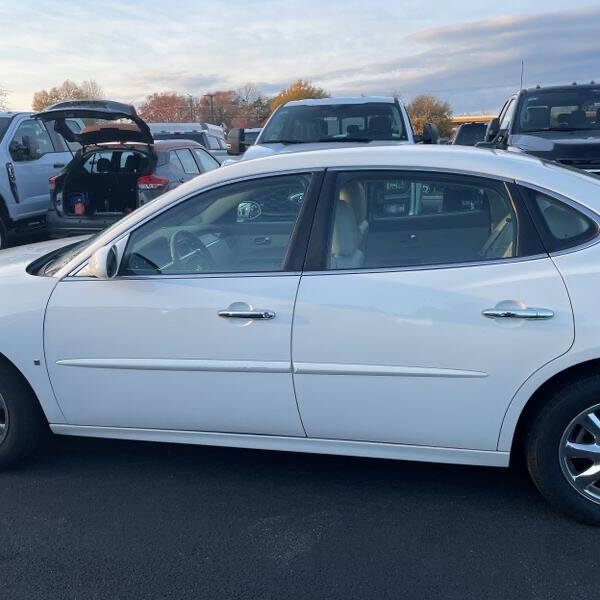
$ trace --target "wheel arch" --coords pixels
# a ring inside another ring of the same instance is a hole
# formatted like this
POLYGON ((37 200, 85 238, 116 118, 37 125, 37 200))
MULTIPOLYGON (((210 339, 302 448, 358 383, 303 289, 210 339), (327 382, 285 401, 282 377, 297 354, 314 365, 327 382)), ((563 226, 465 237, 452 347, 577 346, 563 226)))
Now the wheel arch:
MULTIPOLYGON (((543 381, 532 393, 519 414, 510 442, 511 463, 522 461, 524 456, 524 451, 527 434, 531 427, 536 416, 541 408, 547 401, 551 393, 566 386, 572 381, 588 374, 600 373, 600 358, 593 358, 566 367, 543 381)), ((503 431, 507 424, 503 424, 503 431)))
POLYGON ((38 396, 33 387, 27 378, 17 366, 4 354, 0 351, 0 368, 4 368, 8 370, 18 378, 27 388, 31 393, 42 413, 46 422, 48 422, 48 418, 42 404, 39 400, 38 396))

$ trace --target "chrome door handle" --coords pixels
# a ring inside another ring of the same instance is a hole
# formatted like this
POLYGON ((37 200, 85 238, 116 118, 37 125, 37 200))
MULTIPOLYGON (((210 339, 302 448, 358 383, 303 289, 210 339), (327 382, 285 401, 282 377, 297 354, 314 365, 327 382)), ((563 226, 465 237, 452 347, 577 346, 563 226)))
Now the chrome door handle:
POLYGON ((242 310, 222 310, 218 312, 218 316, 226 318, 253 319, 273 319, 275 316, 275 312, 268 310, 250 310, 246 311, 242 310))
POLYGON ((551 310, 543 308, 508 308, 506 309, 498 308, 486 309, 482 311, 483 316, 490 318, 505 318, 526 319, 530 320, 537 319, 549 319, 554 316, 554 312, 551 310))

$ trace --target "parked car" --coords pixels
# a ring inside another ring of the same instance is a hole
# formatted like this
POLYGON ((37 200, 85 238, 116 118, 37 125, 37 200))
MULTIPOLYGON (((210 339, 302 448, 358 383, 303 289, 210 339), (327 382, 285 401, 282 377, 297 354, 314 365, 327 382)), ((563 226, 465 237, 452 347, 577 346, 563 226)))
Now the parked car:
POLYGON ((52 121, 67 141, 81 145, 74 158, 60 173, 49 178, 53 209, 48 214, 48 228, 51 236, 73 235, 100 231, 132 211, 163 193, 200 174, 219 167, 218 161, 198 143, 190 140, 175 140, 154 141, 146 123, 137 115, 133 106, 109 101, 70 101, 57 104, 35 116, 40 122, 52 121), (95 123, 74 132, 65 121, 75 118, 95 123), (123 119, 130 122, 115 122, 123 119))
POLYGON ((485 142, 481 145, 531 154, 549 160, 555 160, 565 165, 585 170, 594 174, 600 174, 600 85, 592 84, 543 87, 538 87, 522 90, 509 98, 505 103, 497 119, 492 120, 488 126, 485 142))
POLYGON ((227 158, 227 145, 222 127, 206 123, 148 123, 150 130, 155 140, 193 140, 210 150, 212 154, 220 163, 227 158))
POLYGON ((248 148, 242 129, 231 129, 228 139, 230 144, 229 154, 242 155, 241 161, 282 153, 360 145, 387 145, 410 144, 419 142, 436 144, 438 137, 436 125, 426 123, 423 136, 414 135, 409 116, 404 106, 393 97, 360 97, 356 98, 332 98, 291 101, 277 108, 267 122, 253 145, 248 148))
MULTIPOLYGON (((48 178, 55 174, 68 164, 72 157, 72 152, 61 135, 54 131, 52 123, 44 124, 32 118, 32 113, 0 113, 0 193, 0 248, 4 248, 8 243, 7 235, 9 231, 27 231, 46 227, 46 215, 50 206, 50 195, 48 187, 48 178)), ((71 124, 74 128, 81 127, 81 123, 74 119, 71 124)))
POLYGON ((285 154, 258 161, 243 161, 194 179, 141 207, 93 238, 79 242, 52 241, 0 253, 0 468, 12 465, 34 448, 47 424, 59 434, 287 450, 505 467, 524 456, 536 486, 554 505, 583 521, 600 524, 600 325, 596 316, 600 269, 600 179, 523 155, 463 147, 366 147, 285 154))
POLYGON ((455 145, 474 146, 481 141, 484 141, 488 124, 480 122, 473 122, 471 123, 464 123, 459 126, 451 143, 455 145))

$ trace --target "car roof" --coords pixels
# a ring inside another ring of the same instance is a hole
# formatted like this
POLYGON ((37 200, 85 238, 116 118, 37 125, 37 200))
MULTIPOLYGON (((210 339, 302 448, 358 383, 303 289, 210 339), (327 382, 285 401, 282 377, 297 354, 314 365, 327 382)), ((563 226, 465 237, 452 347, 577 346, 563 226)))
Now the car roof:
POLYGON ((185 147, 191 147, 204 148, 204 146, 196 141, 183 138, 173 139, 155 140, 154 147, 157 152, 164 152, 173 149, 185 147))
POLYGON ((285 106, 300 106, 304 105, 308 106, 329 105, 362 104, 377 102, 378 103, 395 103, 395 98, 387 96, 368 96, 364 97, 333 97, 318 99, 305 99, 286 102, 285 106))
POLYGON ((528 94, 531 93, 538 93, 542 91, 571 91, 579 89, 600 89, 600 83, 592 83, 580 84, 574 83, 576 84, 569 84, 550 86, 539 86, 528 88, 522 91, 528 94))

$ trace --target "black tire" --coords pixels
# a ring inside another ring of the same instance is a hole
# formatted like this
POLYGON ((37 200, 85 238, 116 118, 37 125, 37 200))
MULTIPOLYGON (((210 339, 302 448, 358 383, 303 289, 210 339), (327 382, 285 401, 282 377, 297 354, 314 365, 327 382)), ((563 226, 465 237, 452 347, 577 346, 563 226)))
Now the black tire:
MULTIPOLYGON (((559 452, 563 435, 576 417, 588 409, 600 404, 600 374, 591 374, 569 383, 554 392, 535 420, 529 432, 526 447, 526 456, 529 473, 536 487, 551 504, 568 515, 583 523, 600 526, 600 504, 582 495, 568 480, 561 467, 559 452)), ((600 443, 600 439, 596 438, 596 443, 600 443)))
POLYGON ((33 452, 44 437, 48 430, 46 420, 34 394, 27 384, 11 369, 4 365, 0 364, 0 423, 5 423, 5 428, 0 434, 0 471, 9 468, 28 456, 33 452))
POLYGON ((0 249, 3 249, 7 247, 8 243, 7 231, 7 227, 2 216, 0 214, 0 249))

